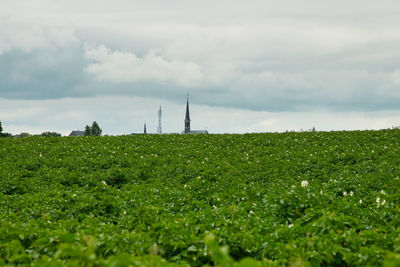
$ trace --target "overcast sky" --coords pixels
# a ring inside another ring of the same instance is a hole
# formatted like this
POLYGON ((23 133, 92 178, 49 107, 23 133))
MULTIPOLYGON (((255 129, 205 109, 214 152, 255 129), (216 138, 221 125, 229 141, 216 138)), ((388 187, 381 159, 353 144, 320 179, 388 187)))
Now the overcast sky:
POLYGON ((400 126, 400 0, 325 1, 317 0, 288 1, 162 0, 135 1, 131 0, 79 0, 0 0, 0 118, 5 132, 18 133, 22 132, 39 133, 49 130, 67 134, 96 120, 106 134, 123 134, 142 131, 145 120, 151 133, 156 131, 158 106, 163 106, 163 128, 165 132, 182 132, 186 95, 190 93, 192 129, 206 129, 215 133, 235 132, 239 133, 309 129, 315 126, 317 130, 379 129, 400 126))

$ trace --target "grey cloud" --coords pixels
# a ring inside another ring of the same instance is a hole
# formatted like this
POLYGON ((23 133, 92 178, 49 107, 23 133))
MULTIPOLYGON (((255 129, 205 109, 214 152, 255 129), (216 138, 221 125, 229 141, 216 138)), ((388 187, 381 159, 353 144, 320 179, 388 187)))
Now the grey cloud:
MULTIPOLYGON (((0 96, 9 98, 40 99, 105 95, 133 95, 145 97, 162 98, 179 102, 189 90, 198 104, 270 111, 299 111, 325 107, 340 110, 370 110, 393 109, 399 108, 397 104, 400 99, 399 89, 399 69, 378 72, 378 67, 374 66, 369 70, 340 70, 340 67, 323 67, 319 70, 302 70, 298 67, 292 66, 292 72, 286 72, 284 67, 280 70, 260 71, 261 69, 242 71, 239 65, 233 68, 225 81, 214 81, 212 75, 224 77, 213 72, 219 70, 211 68, 205 71, 209 76, 202 80, 201 86, 194 87, 181 85, 179 80, 158 80, 156 76, 151 76, 154 66, 150 65, 147 70, 151 78, 147 80, 130 72, 135 71, 136 65, 132 66, 118 65, 111 68, 112 73, 103 73, 107 68, 98 72, 100 80, 96 80, 91 74, 87 74, 85 70, 92 64, 97 64, 85 57, 85 50, 81 47, 65 49, 58 49, 52 52, 39 51, 28 53, 17 51, 4 52, 0 57, 1 80, 0 85, 0 96), (112 76, 121 67, 126 78, 121 79, 120 75, 112 76), (128 68, 125 74, 123 67, 128 68)), ((178 70, 168 78, 178 77, 183 71, 178 70)))
POLYGON ((400 51, 400 38, 397 27, 400 23, 397 1, 354 1, 350 2, 338 1, 326 3, 317 0, 297 1, 254 1, 250 4, 243 1, 149 1, 103 1, 93 6, 90 2, 72 1, 56 4, 52 1, 38 0, 29 12, 15 12, 24 4, 4 0, 2 11, 8 16, 2 17, 2 22, 14 21, 10 27, 22 33, 13 38, 12 30, 0 26, 0 51, 0 97, 11 98, 38 99, 108 95, 142 96, 179 102, 188 90, 198 104, 265 111, 299 111, 327 108, 334 110, 360 111, 397 109, 400 98, 400 51), (29 34, 31 23, 34 29, 33 34, 29 34))
POLYGON ((56 98, 82 94, 73 90, 78 85, 85 83, 85 78, 83 70, 86 64, 81 47, 70 47, 65 48, 52 50, 36 50, 32 52, 24 52, 20 50, 11 50, 0 55, 0 96, 8 98, 37 99, 56 98))

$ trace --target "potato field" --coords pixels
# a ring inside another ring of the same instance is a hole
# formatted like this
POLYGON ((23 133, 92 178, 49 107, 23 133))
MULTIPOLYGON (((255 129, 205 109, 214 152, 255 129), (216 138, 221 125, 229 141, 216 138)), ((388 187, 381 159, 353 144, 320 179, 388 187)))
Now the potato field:
POLYGON ((109 137, 54 137, 0 138, 0 266, 258 266, 400 266, 400 129, 375 131, 327 132, 299 132, 231 135, 144 135, 109 137))

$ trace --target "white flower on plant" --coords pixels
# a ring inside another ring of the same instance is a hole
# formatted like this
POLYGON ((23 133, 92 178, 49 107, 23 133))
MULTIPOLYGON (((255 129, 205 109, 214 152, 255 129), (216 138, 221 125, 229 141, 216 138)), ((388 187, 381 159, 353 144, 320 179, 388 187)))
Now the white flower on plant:
POLYGON ((307 187, 308 185, 308 181, 304 180, 301 182, 301 186, 303 187, 307 187))
POLYGON ((380 193, 384 195, 386 195, 386 192, 383 190, 381 190, 380 193))
POLYGON ((101 181, 101 182, 103 185, 107 185, 107 184, 105 181, 101 181))
POLYGON ((352 198, 354 195, 353 190, 352 192, 351 190, 349 194, 352 198))
POLYGON ((320 195, 323 195, 323 191, 321 189, 320 191, 320 195))
POLYGON ((289 223, 288 228, 291 228, 295 225, 291 224, 290 224, 289 223))
POLYGON ((381 200, 380 197, 377 197, 376 201, 377 207, 385 205, 386 201, 385 199, 381 200))
POLYGON ((359 202, 361 205, 363 201, 362 200, 361 198, 359 201, 359 202))
POLYGON ((344 198, 345 197, 347 197, 347 192, 345 190, 343 193, 344 198))

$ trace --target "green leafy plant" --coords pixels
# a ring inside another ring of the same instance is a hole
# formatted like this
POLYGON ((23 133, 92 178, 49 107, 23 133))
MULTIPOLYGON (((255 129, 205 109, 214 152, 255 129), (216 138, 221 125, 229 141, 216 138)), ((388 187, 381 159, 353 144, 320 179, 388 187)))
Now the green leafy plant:
POLYGON ((400 129, 376 131, 279 133, 235 135, 144 135, 92 138, 4 138, 0 140, 0 248, 0 265, 63 266, 315 266, 323 265, 377 266, 397 266, 400 250, 400 156, 400 129))

